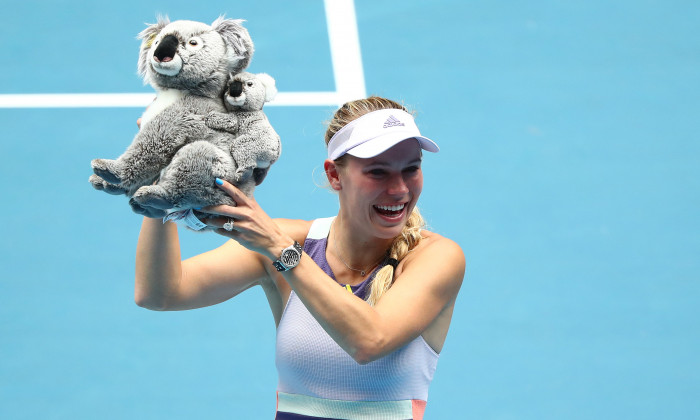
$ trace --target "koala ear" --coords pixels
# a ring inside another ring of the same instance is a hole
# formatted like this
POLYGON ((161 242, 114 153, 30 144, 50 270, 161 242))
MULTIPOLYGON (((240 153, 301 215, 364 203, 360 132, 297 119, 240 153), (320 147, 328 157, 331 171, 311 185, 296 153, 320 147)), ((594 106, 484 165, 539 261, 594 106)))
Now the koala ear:
POLYGON ((247 30, 241 25, 244 20, 227 19, 223 16, 221 16, 213 22, 211 26, 223 39, 226 45, 230 63, 228 70, 233 73, 238 73, 247 67, 253 55, 254 50, 254 46, 247 30))
POLYGON ((272 77, 265 73, 260 73, 255 76, 265 87, 265 98, 264 102, 270 102, 275 97, 278 92, 276 88, 275 81, 272 77))
POLYGON ((139 34, 136 38, 143 40, 141 45, 138 64, 138 72, 140 76, 144 78, 144 82, 147 83, 146 79, 147 61, 148 52, 152 45, 153 41, 163 28, 170 23, 168 16, 157 16, 157 24, 146 24, 149 26, 139 34))

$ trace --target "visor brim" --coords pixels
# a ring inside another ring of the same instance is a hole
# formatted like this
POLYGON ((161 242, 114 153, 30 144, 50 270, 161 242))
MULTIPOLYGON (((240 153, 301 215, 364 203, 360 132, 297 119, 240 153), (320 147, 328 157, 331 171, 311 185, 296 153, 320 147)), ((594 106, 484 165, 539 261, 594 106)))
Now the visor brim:
POLYGON ((417 140, 421 148, 426 151, 435 153, 439 151, 439 147, 434 141, 422 136, 415 136, 407 137, 401 133, 393 133, 370 140, 355 147, 347 151, 346 153, 359 158, 372 158, 386 151, 396 145, 406 140, 414 139, 417 140))

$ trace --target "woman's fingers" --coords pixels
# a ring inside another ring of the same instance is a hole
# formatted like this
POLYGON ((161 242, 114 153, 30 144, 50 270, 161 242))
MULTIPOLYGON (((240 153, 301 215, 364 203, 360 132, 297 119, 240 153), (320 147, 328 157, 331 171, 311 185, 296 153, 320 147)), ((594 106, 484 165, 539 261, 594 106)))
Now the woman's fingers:
POLYGON ((210 226, 216 228, 215 233, 234 239, 246 248, 260 252, 264 252, 267 248, 271 237, 279 236, 278 228, 274 222, 258 205, 253 197, 248 197, 239 189, 227 181, 217 178, 216 182, 217 186, 226 192, 235 202, 236 206, 224 205, 216 205, 202 208, 200 211, 210 214, 203 222, 210 226))
POLYGON ((219 187, 230 195, 238 206, 245 205, 249 204, 250 199, 240 190, 232 184, 226 181, 216 177, 216 183, 219 187))
POLYGON ((227 193, 235 202, 236 206, 218 205, 202 208, 202 212, 213 214, 210 221, 204 222, 216 228, 215 232, 221 235, 235 240, 243 246, 251 250, 271 256, 270 251, 271 247, 276 249, 276 243, 279 237, 284 235, 276 224, 259 206, 253 197, 247 197, 240 189, 228 182, 217 178, 216 185, 227 193))
POLYGON ((215 183, 231 197, 235 203, 232 205, 215 205, 204 207, 197 210, 216 216, 229 216, 241 219, 245 218, 242 206, 243 207, 250 206, 251 200, 236 187, 229 182, 216 178, 217 182, 215 183))
POLYGON ((205 216, 200 217, 200 220, 204 223, 210 226, 219 227, 223 227, 224 224, 231 221, 235 224, 236 219, 234 216, 228 213, 216 213, 212 211, 205 216))
POLYGON ((220 223, 219 230, 221 230, 231 233, 237 230, 238 227, 236 223, 236 220, 232 218, 224 218, 223 221, 219 220, 219 225, 220 223))
POLYGON ((236 223, 236 219, 232 217, 213 216, 209 217, 204 217, 200 219, 203 223, 210 227, 215 229, 219 233, 227 234, 232 233, 236 233, 238 227, 236 223))
POLYGON ((238 210, 237 206, 221 205, 212 205, 199 209, 201 212, 206 213, 212 216, 227 216, 237 218, 241 218, 242 214, 238 210))
POLYGON ((226 181, 216 177, 216 184, 223 190, 230 195, 234 202, 233 205, 224 205, 226 204, 208 206, 196 209, 204 213, 207 213, 213 216, 229 216, 237 218, 244 218, 243 212, 238 208, 250 204, 250 200, 237 187, 226 181))

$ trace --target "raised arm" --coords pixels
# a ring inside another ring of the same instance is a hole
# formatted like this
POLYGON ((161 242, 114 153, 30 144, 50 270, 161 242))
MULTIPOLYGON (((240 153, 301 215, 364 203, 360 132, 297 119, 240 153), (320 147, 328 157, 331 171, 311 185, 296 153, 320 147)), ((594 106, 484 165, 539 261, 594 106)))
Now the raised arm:
MULTIPOLYGON (((287 284, 292 287, 307 308, 326 331, 345 351, 359 363, 368 363, 394 351, 420 335, 434 337, 433 348, 438 351, 445 337, 457 294, 461 286, 465 268, 465 260, 461 248, 452 241, 435 234, 431 234, 397 266, 394 285, 373 308, 364 301, 349 293, 323 272, 310 257, 304 254, 298 266, 282 274, 287 284)), ((294 239, 281 230, 258 206, 255 201, 246 197, 232 185, 224 183, 222 187, 238 202, 236 207, 220 206, 213 210, 221 214, 235 218, 234 231, 226 232, 221 229, 217 232, 232 237, 245 246, 265 256, 267 266, 278 257, 282 249, 290 245, 294 239)))
POLYGON ((234 241, 230 241, 213 250, 181 262, 180 247, 176 225, 171 222, 163 223, 158 219, 144 218, 137 246, 135 280, 135 300, 138 305, 153 310, 179 310, 192 309, 220 303, 265 280, 267 274, 261 262, 261 256, 243 247, 234 241))

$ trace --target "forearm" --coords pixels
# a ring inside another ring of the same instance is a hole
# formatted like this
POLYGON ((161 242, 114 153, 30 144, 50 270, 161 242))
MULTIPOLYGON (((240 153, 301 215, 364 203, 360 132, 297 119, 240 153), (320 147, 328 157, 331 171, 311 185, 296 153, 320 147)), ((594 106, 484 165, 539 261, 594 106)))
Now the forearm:
POLYGON ((138 305, 149 309, 158 310, 166 309, 168 305, 168 300, 172 298, 178 287, 182 274, 180 248, 176 225, 172 222, 164 223, 159 219, 144 218, 137 246, 135 277, 135 300, 138 305))
POLYGON ((285 278, 306 307, 318 322, 337 344, 359 363, 364 364, 376 359, 387 353, 388 349, 381 316, 377 311, 362 300, 338 285, 334 280, 326 275, 308 256, 304 254, 300 263, 296 268, 284 274, 285 278))

